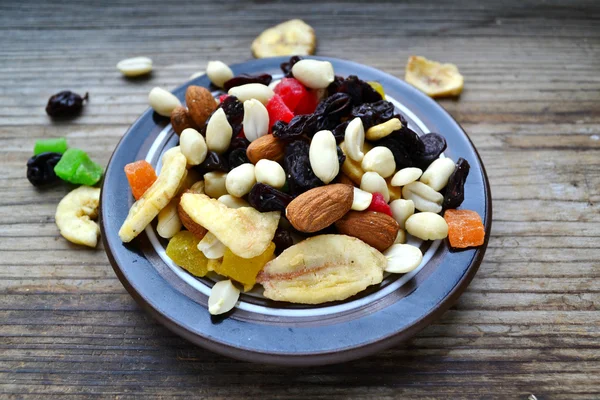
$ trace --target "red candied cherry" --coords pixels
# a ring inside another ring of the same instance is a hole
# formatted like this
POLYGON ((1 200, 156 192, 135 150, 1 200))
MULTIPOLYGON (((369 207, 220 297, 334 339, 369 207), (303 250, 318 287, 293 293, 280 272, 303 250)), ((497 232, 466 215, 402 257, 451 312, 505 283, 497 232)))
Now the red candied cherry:
POLYGON ((223 102, 228 96, 228 94, 223 94, 219 96, 219 102, 222 103, 223 103, 223 102))
POLYGON ((283 121, 288 124, 294 116, 294 115, 286 105, 282 99, 279 95, 274 95, 269 101, 266 106, 269 116, 269 127, 273 126, 277 121, 283 121))
POLYGON ((290 110, 294 110, 308 91, 299 81, 294 78, 283 78, 279 84, 274 88, 274 92, 282 98, 283 102, 287 105, 290 110))
POLYGON ((378 192, 372 194, 373 195, 371 203, 367 209, 367 211, 373 211, 383 213, 392 216, 391 208, 390 207, 385 200, 383 195, 378 192))
POLYGON ((300 101, 294 110, 295 115, 300 115, 309 114, 313 114, 319 102, 317 96, 317 92, 307 90, 303 97, 300 100, 300 101))

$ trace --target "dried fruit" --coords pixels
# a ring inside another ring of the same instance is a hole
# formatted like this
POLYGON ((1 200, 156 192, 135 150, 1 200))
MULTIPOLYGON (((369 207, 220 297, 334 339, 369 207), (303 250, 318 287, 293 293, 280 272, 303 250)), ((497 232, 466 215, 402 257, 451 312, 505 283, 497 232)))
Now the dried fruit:
POLYGON ((414 161, 416 165, 423 170, 426 170, 429 165, 434 161, 439 158, 447 146, 445 138, 437 133, 430 133, 419 137, 423 145, 423 149, 421 153, 415 153, 414 161))
POLYGON ((163 165, 157 180, 131 208, 126 219, 123 223, 119 231, 119 236, 123 242, 128 243, 143 231, 146 227, 171 200, 176 195, 181 182, 185 176, 187 163, 185 158, 178 147, 174 147, 163 154, 163 165))
POLYGON ((382 213, 387 215, 392 216, 392 212, 390 207, 385 199, 383 194, 378 192, 372 193, 372 200, 367 210, 382 213))
POLYGON ((268 86, 272 80, 272 75, 264 73, 262 74, 253 75, 247 74, 243 74, 233 77, 225 82, 223 86, 225 91, 229 91, 233 87, 240 86, 253 83, 256 83, 268 86))
POLYGON ((383 87, 379 82, 375 81, 368 81, 367 83, 380 95, 382 99, 385 99, 385 92, 383 87))
POLYGON ((283 212, 291 201, 293 200, 293 197, 275 188, 263 183, 256 183, 252 188, 249 194, 248 199, 251 206, 261 212, 278 211, 283 212))
POLYGON ((228 163, 231 170, 241 165, 247 163, 251 163, 246 154, 247 150, 244 148, 238 148, 229 152, 228 159, 228 163))
POLYGON ((91 247, 96 247, 98 238, 100 231, 98 224, 93 220, 98 216, 98 210, 100 194, 100 189, 86 186, 80 186, 67 194, 59 203, 56 210, 55 219, 56 224, 59 229, 62 236, 72 243, 85 245, 91 247))
POLYGON ((294 228, 302 232, 317 232, 329 226, 345 215, 351 208, 353 200, 353 187, 341 184, 332 184, 325 186, 312 189, 300 195, 290 202, 286 209, 286 216, 294 228))
POLYGON ((57 118, 73 117, 79 114, 83 107, 83 100, 88 101, 89 96, 87 92, 83 97, 73 92, 66 90, 68 91, 62 91, 50 97, 46 107, 46 112, 50 117, 57 118))
POLYGON ((285 150, 284 169, 287 174, 287 180, 289 185, 290 193, 295 196, 305 192, 310 189, 323 185, 323 182, 315 175, 310 166, 309 153, 309 144, 303 141, 296 141, 287 145, 285 150))
POLYGON ((231 250, 226 249, 224 254, 222 263, 217 267, 215 267, 214 271, 219 274, 232 279, 240 283, 244 286, 244 291, 250 291, 256 282, 256 277, 260 270, 273 258, 274 252, 276 247, 274 243, 270 243, 266 250, 261 254, 255 257, 247 259, 237 256, 231 250))
POLYGON ((340 233, 357 238, 380 251, 384 251, 392 245, 396 239, 399 228, 398 223, 390 216, 380 212, 368 211, 350 211, 334 224, 340 233))
POLYGON ((389 148, 392 153, 393 154, 397 169, 418 166, 422 164, 420 161, 425 151, 424 144, 416 133, 405 126, 401 130, 393 132, 383 139, 376 142, 376 146, 383 146, 389 148))
POLYGON ((252 53, 257 58, 274 57, 288 55, 307 55, 314 54, 316 43, 316 39, 313 28, 300 19, 292 19, 272 27, 262 32, 252 43, 252 53))
POLYGON ((151 59, 147 57, 135 57, 131 58, 125 59, 117 63, 116 67, 124 76, 129 77, 136 77, 148 74, 152 71, 153 63, 151 59))
POLYGON ((189 115, 187 108, 180 106, 176 106, 171 113, 170 118, 173 130, 179 135, 186 129, 190 128, 198 130, 198 128, 194 122, 189 115))
POLYGON ((27 178, 32 185, 37 186, 41 186, 50 184, 56 182, 58 179, 54 171, 55 166, 60 160, 63 155, 59 153, 48 152, 44 153, 41 153, 30 158, 27 162, 27 178))
POLYGON ((262 159, 267 159, 275 161, 280 161, 283 159, 285 152, 284 142, 283 142, 272 135, 265 135, 250 143, 245 153, 250 161, 255 164, 262 159))
POLYGON ((303 59, 302 58, 302 57, 296 55, 291 57, 290 58, 287 62, 280 63, 280 67, 284 75, 289 78, 293 77, 292 70, 294 64, 303 59))
POLYGON ((235 254, 243 258, 253 258, 263 253, 273 239, 280 217, 280 212, 261 213, 250 207, 245 207, 236 209, 228 208, 225 204, 201 194, 183 193, 180 204, 188 215, 197 223, 211 232, 228 248, 235 254))
POLYGON ((281 121, 285 123, 289 123, 294 117, 294 115, 286 105, 282 99, 279 95, 274 95, 269 101, 266 106, 267 111, 269 116, 269 127, 273 126, 277 121, 281 121))
POLYGON ((150 188, 157 178, 155 171, 151 164, 144 160, 140 160, 135 162, 127 164, 124 168, 125 173, 135 199, 138 200, 150 188))
POLYGON ((173 110, 181 105, 180 100, 174 95, 168 91, 159 87, 154 87, 149 93, 148 98, 149 104, 153 109, 157 113, 162 116, 166 117, 170 117, 173 110))
POLYGON ((247 149, 250 145, 250 141, 249 141, 244 137, 237 137, 233 139, 232 140, 229 149, 229 151, 231 151, 239 149, 247 149))
POLYGON ((63 137, 59 138, 56 138, 37 140, 34 146, 34 156, 42 153, 57 153, 62 154, 66 151, 68 147, 66 139, 63 137))
POLYGON ((197 245, 200 240, 191 232, 185 231, 181 231, 171 238, 167 246, 166 251, 167 256, 176 264, 187 271, 194 276, 201 277, 205 276, 208 271, 207 267, 208 259, 204 256, 202 252, 197 249, 197 245))
POLYGON ((349 95, 352 100, 353 105, 357 105, 365 103, 373 103, 382 100, 382 96, 368 83, 359 79, 356 75, 350 75, 339 83, 337 89, 337 93, 345 93, 349 95))
POLYGON ((350 96, 344 93, 337 93, 322 101, 317 107, 314 113, 317 117, 317 130, 332 130, 340 124, 342 119, 348 116, 352 110, 352 104, 350 96))
POLYGON ((308 92, 306 88, 295 78, 283 78, 277 86, 273 89, 276 94, 280 96, 283 101, 290 110, 294 110, 306 95, 308 92))
POLYGON ((242 125, 244 114, 244 110, 243 103, 239 101, 238 97, 227 95, 221 102, 219 107, 223 109, 229 123, 233 130, 233 136, 237 137, 240 133, 242 129, 242 125))
MULTIPOLYGON (((359 117, 362 120, 365 131, 374 126, 394 118, 395 107, 392 103, 384 100, 381 100, 373 103, 364 103, 353 107, 351 113, 351 118, 359 117)), ((406 122, 401 118, 399 118, 402 124, 406 127, 406 122)))
POLYGON ((468 176, 470 168, 469 162, 460 157, 456 164, 456 168, 448 180, 445 197, 442 204, 444 209, 450 209, 459 207, 464 200, 464 185, 468 176))
POLYGON ((92 186, 96 184, 101 179, 103 172, 103 168, 99 165, 93 162, 86 153, 82 150, 74 148, 69 148, 62 156, 60 160, 54 168, 54 173, 61 179, 71 183, 92 186))
POLYGON ((217 106, 213 97, 210 91, 203 87, 191 85, 187 87, 185 98, 189 115, 194 122, 199 127, 203 127, 209 118, 215 110, 217 106))
POLYGON ((448 237, 451 248, 463 248, 480 246, 484 243, 485 235, 485 230, 481 218, 477 212, 470 210, 461 210, 449 209, 444 212, 444 219, 448 225, 448 237))
POLYGON ((273 136, 283 140, 290 140, 298 138, 304 135, 311 137, 316 133, 316 129, 318 117, 312 114, 307 115, 299 115, 292 118, 287 124, 281 121, 274 124, 272 128, 273 136))
POLYGON ((209 172, 219 171, 224 172, 228 172, 230 168, 227 160, 224 155, 220 155, 212 151, 208 151, 205 160, 195 168, 202 174, 205 174, 209 172))
POLYGON ((294 242, 291 232, 289 230, 279 227, 278 227, 272 242, 276 245, 275 252, 278 255, 286 249, 292 246, 294 242))
POLYGON ((368 286, 380 283, 383 278, 383 269, 388 261, 381 253, 358 239, 343 235, 320 235, 305 240, 287 249, 275 259, 267 264, 257 277, 257 281, 265 287, 264 296, 274 300, 306 304, 318 304, 326 302, 346 299, 363 290, 368 286))
POLYGON ((420 56, 411 56, 408 60, 406 68, 405 80, 431 97, 458 96, 462 92, 464 80, 462 75, 460 74, 456 65, 452 64, 441 64, 438 62, 432 61, 420 56))

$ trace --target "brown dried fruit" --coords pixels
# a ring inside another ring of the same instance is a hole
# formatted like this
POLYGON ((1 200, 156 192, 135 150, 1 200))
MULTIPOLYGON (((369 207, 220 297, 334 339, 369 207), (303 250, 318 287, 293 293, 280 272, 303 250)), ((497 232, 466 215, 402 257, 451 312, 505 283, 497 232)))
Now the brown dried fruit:
POLYGON ((188 108, 188 113, 192 120, 198 127, 202 127, 215 110, 217 107, 216 103, 210 91, 203 87, 197 86, 189 86, 186 91, 186 104, 188 108))
POLYGON ((391 217, 386 214, 370 211, 350 211, 342 218, 335 223, 335 225, 339 232, 346 235, 355 237, 361 240, 380 251, 384 251, 392 245, 396 239, 399 228, 398 223, 391 217))
POLYGON ((261 137, 251 142, 247 149, 246 155, 251 162, 255 164, 262 159, 266 159, 279 162, 283 159, 285 152, 285 146, 284 142, 270 134, 261 137))
POLYGON ((183 107, 184 106, 180 106, 175 108, 172 112, 170 117, 172 126, 174 131, 179 135, 180 135, 182 131, 188 128, 192 128, 198 130, 197 126, 192 119, 189 114, 187 108, 183 107))
POLYGON ((341 184, 333 184, 312 189, 300 195, 290 202, 286 209, 286 217, 297 230, 304 232, 315 232, 323 229, 329 226, 342 217, 351 209, 354 191, 352 186, 341 184))

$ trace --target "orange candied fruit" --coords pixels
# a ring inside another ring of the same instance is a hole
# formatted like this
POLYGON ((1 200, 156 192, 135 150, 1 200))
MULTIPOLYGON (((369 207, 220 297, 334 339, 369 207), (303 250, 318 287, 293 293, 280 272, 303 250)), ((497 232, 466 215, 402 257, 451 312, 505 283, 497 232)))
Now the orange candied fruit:
POLYGON ((124 169, 126 175, 134 197, 137 201, 145 193, 147 189, 151 187, 153 183, 157 180, 156 174, 151 164, 144 160, 140 160, 126 165, 124 169))
POLYGON ((477 212, 469 210, 462 210, 450 209, 445 211, 444 218, 448 225, 448 237, 451 248, 463 248, 480 246, 484 243, 485 231, 481 218, 477 212))

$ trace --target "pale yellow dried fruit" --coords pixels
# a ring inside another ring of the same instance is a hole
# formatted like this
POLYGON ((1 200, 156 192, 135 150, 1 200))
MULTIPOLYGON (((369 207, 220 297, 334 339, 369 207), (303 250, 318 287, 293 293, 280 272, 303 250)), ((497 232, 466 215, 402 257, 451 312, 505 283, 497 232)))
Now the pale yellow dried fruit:
POLYGON ((98 235, 101 233, 97 223, 93 220, 98 216, 98 210, 100 194, 100 189, 86 186, 81 186, 69 192, 59 203, 55 215, 55 221, 63 237, 72 243, 84 245, 91 247, 96 247, 98 235))
POLYGON ((432 61, 420 56, 411 56, 408 61, 406 68, 405 80, 431 97, 435 97, 458 96, 462 92, 464 80, 456 65, 447 63, 443 64, 435 61, 432 61))
POLYGON ((274 300, 305 304, 317 304, 332 301, 343 300, 356 294, 371 285, 378 284, 383 280, 383 270, 387 265, 387 260, 383 254, 357 238, 344 235, 320 235, 305 240, 287 249, 275 259, 269 262, 259 274, 256 280, 265 287, 264 296, 274 300))
POLYGON ((263 31, 253 42, 251 47, 253 55, 257 58, 261 58, 291 55, 309 55, 314 54, 316 46, 316 37, 313 28, 300 19, 294 19, 282 23, 263 31))
POLYGON ((144 194, 141 198, 132 205, 127 217, 119 231, 119 236, 124 243, 129 242, 142 232, 146 227, 173 198, 177 194, 181 181, 186 177, 186 168, 187 162, 185 157, 181 152, 178 146, 167 151, 163 157, 163 166, 157 179, 154 183, 144 194))
POLYGON ((182 195, 180 205, 192 220, 209 231, 236 255, 243 258, 253 258, 263 253, 272 241, 280 218, 280 212, 272 212, 262 213, 251 207, 244 207, 236 209, 230 208, 217 200, 202 194, 188 193, 182 195))

